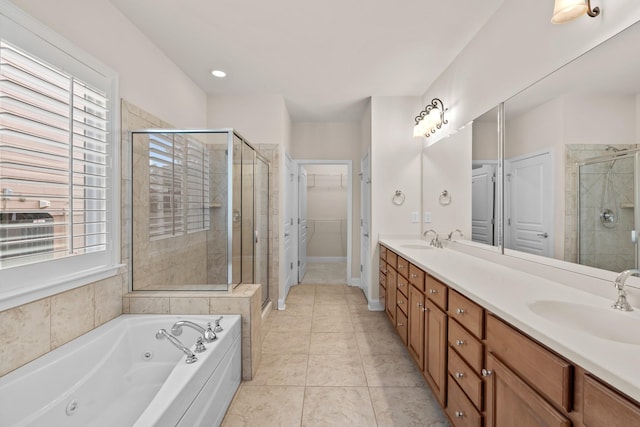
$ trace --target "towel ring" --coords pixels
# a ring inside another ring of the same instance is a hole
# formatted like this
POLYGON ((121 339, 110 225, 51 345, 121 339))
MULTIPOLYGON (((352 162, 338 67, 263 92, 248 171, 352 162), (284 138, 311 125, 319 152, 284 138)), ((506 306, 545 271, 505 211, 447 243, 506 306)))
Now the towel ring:
POLYGON ((403 204, 405 200, 405 196, 403 192, 400 190, 396 190, 395 193, 392 198, 392 202, 394 205, 398 205, 398 206, 403 204))
POLYGON ((439 197, 439 203, 444 206, 449 205, 451 202, 451 196, 447 190, 443 190, 439 197))

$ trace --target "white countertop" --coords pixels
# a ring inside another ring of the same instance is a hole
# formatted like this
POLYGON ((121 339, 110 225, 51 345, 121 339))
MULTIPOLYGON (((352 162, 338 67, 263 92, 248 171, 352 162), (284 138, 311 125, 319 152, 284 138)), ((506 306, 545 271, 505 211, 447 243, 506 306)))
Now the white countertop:
POLYGON ((615 289, 611 286, 611 300, 590 293, 451 249, 419 249, 411 246, 418 245, 427 246, 427 242, 417 239, 402 239, 381 237, 380 242, 449 286, 574 363, 636 400, 640 402, 640 327, 640 307, 629 313, 610 308, 617 295, 615 289), (552 315, 537 315, 529 306, 537 301, 550 302, 552 315), (557 320, 571 312, 571 307, 585 309, 584 313, 593 313, 581 323, 580 319, 557 320), (570 310, 553 310, 556 301, 561 307, 567 302, 570 310), (620 342, 629 339, 632 343, 620 342))

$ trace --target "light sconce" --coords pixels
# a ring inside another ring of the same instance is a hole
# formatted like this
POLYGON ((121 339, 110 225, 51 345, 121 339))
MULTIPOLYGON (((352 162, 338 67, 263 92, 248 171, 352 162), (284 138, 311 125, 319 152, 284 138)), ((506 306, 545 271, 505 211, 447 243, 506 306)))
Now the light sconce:
POLYGON ((597 17, 600 13, 600 8, 596 7, 592 9, 590 4, 590 0, 555 0, 553 15, 551 21, 554 24, 561 24, 575 19, 587 13, 590 17, 597 17))
POLYGON ((442 102, 439 98, 434 98, 420 113, 419 115, 415 117, 415 123, 413 135, 415 137, 420 137, 424 136, 428 137, 436 131, 436 130, 441 128, 443 124, 447 124, 449 122, 445 119, 444 115, 448 108, 445 108, 442 102))

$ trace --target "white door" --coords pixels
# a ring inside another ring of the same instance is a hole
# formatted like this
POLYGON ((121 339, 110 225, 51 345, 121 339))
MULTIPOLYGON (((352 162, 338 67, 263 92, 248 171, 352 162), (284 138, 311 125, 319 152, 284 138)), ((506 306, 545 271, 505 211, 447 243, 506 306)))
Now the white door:
POLYGON ((483 243, 490 245, 494 245, 494 220, 495 216, 494 212, 495 202, 495 166, 485 164, 478 168, 472 170, 472 241, 483 243))
POLYGON ((370 281, 370 271, 371 267, 370 252, 370 228, 371 206, 370 193, 371 179, 369 153, 368 151, 361 161, 361 249, 361 263, 360 286, 366 296, 370 295, 369 290, 371 286, 370 281))
POLYGON ((306 273, 307 253, 307 232, 308 228, 307 219, 307 170, 300 165, 298 177, 298 260, 298 284, 302 281, 306 273))
POLYGON ((286 294, 291 286, 297 283, 297 270, 296 266, 297 262, 295 241, 296 229, 294 222, 296 215, 297 181, 296 165, 288 155, 286 158, 286 192, 285 215, 283 215, 283 240, 285 259, 286 270, 285 277, 286 294))
POLYGON ((508 199, 505 208, 506 223, 505 228, 505 246, 511 249, 549 257, 553 256, 553 190, 551 156, 550 151, 538 155, 510 161, 506 164, 506 192, 508 199))

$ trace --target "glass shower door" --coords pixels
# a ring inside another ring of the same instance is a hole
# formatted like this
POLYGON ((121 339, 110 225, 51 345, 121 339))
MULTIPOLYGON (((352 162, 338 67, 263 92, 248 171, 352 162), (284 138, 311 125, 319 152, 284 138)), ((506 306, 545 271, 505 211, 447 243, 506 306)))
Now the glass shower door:
POLYGON ((256 157, 255 170, 255 185, 254 187, 255 195, 255 283, 262 283, 262 305, 264 306, 269 300, 269 270, 268 266, 269 254, 269 184, 269 163, 259 155, 256 157))
POLYGON ((254 215, 254 188, 255 174, 254 170, 256 159, 255 150, 246 143, 242 144, 242 186, 241 195, 242 205, 241 209, 242 227, 241 237, 242 243, 241 247, 242 255, 242 274, 241 283, 249 284, 256 283, 254 277, 254 244, 255 238, 254 215))

